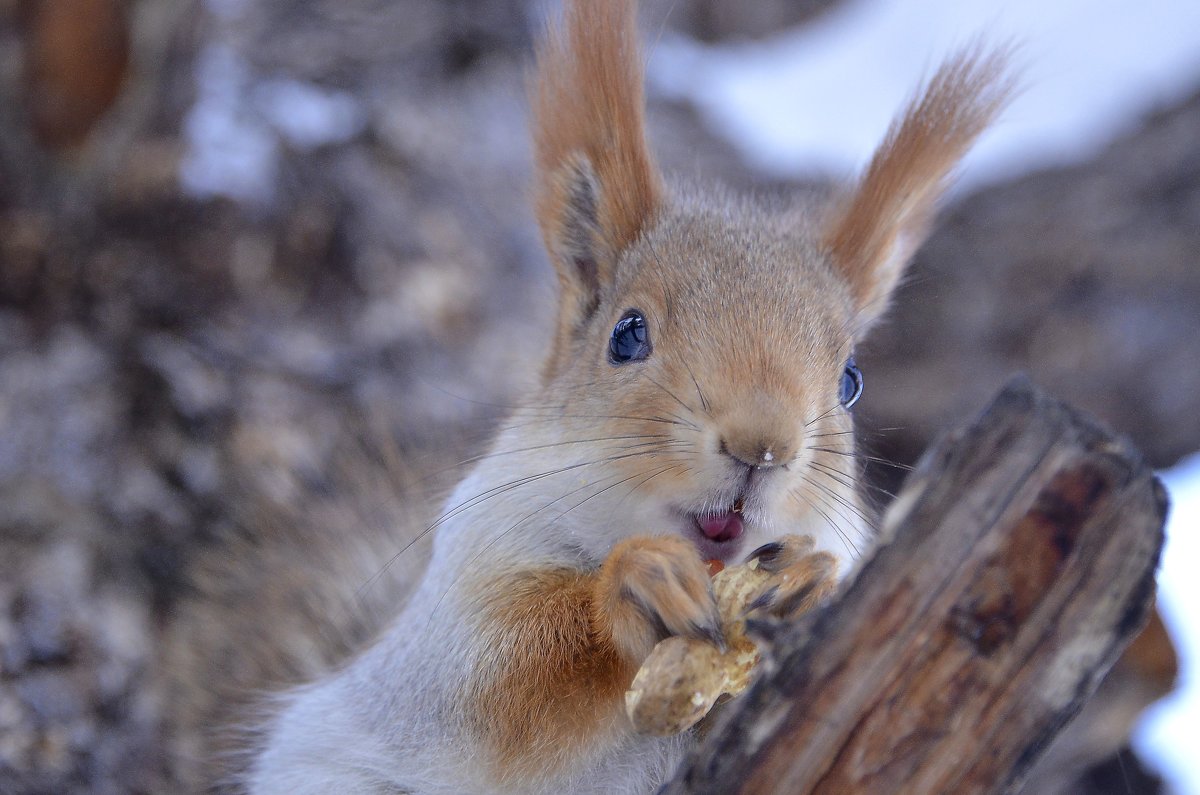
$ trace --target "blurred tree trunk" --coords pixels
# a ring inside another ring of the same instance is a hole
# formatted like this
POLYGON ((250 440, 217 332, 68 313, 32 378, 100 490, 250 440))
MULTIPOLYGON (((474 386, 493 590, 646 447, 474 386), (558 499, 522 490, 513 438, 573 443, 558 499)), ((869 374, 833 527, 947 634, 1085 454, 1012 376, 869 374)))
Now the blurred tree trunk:
POLYGON ((79 146, 97 122, 113 105, 127 76, 130 44, 129 18, 124 0, 22 0, 26 47, 26 71, 25 92, 32 128, 39 143, 55 150, 79 146))

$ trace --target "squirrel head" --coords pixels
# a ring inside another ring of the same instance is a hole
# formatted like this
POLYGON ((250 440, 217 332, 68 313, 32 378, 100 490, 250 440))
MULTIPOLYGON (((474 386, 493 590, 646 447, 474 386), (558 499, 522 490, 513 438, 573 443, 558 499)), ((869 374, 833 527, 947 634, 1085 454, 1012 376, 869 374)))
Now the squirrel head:
POLYGON ((806 532, 843 557, 854 557, 868 523, 859 502, 849 408, 863 383, 851 359, 855 345, 881 315, 911 256, 927 234, 934 210, 955 165, 1004 104, 1009 90, 1002 54, 971 48, 946 62, 899 115, 858 183, 827 200, 763 201, 692 187, 668 187, 648 152, 643 117, 643 79, 633 0, 570 1, 561 26, 551 29, 540 47, 532 85, 538 221, 558 279, 561 297, 555 335, 543 372, 543 397, 562 412, 560 435, 594 439, 607 462, 601 486, 613 492, 592 506, 621 515, 633 534, 677 530, 695 537, 703 555, 728 559, 779 533, 806 532))

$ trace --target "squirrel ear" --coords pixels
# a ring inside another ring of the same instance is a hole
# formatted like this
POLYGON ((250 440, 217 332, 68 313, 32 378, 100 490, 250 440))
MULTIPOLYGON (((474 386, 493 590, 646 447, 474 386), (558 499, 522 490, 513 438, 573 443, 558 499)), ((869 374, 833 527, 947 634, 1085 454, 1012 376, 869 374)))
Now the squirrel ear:
POLYGON ((927 237, 937 204, 947 188, 952 171, 975 140, 1005 106, 1013 90, 1013 81, 1006 76, 1007 52, 1002 50, 984 51, 974 45, 947 60, 892 124, 856 188, 837 209, 824 234, 824 243, 851 286, 859 310, 859 329, 865 330, 885 311, 889 298, 914 253, 927 237))
POLYGON ((546 247, 558 273, 564 314, 577 326, 589 317, 598 305, 602 288, 613 282, 617 253, 609 248, 599 217, 599 196, 602 189, 588 160, 582 157, 573 157, 551 178, 551 184, 542 186, 543 191, 552 191, 554 214, 541 220, 546 247))
POLYGON ((563 296, 560 331, 578 328, 598 306, 602 291, 613 283, 619 255, 636 237, 661 202, 661 179, 652 162, 645 138, 642 59, 638 47, 634 0, 604 0, 600 2, 567 1, 563 23, 548 30, 537 50, 537 68, 530 85, 534 119, 537 213, 546 247, 558 273, 563 296))

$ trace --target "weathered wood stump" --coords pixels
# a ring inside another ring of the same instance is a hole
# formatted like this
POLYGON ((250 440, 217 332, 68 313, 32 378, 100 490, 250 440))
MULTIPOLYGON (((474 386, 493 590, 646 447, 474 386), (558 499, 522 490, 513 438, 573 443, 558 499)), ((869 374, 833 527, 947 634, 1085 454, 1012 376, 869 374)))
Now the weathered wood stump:
POLYGON ((797 623, 766 628, 771 648, 762 678, 722 716, 664 793, 983 793, 1011 791, 1054 736, 1078 710, 1145 621, 1154 600, 1154 575, 1163 539, 1166 492, 1131 447, 1065 405, 1051 400, 1022 381, 1011 384, 971 426, 942 440, 928 451, 883 519, 884 544, 831 605, 797 623))

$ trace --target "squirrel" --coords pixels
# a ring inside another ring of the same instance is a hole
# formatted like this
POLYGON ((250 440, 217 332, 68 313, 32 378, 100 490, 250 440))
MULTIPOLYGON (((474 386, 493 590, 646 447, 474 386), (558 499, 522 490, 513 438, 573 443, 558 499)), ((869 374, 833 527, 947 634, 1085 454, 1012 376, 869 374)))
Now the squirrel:
POLYGON ((1009 92, 1004 53, 972 45, 944 63, 898 116, 859 180, 826 198, 767 199, 667 180, 657 169, 645 139, 643 74, 634 0, 571 0, 538 44, 531 86, 537 220, 559 284, 557 319, 538 385, 451 495, 437 521, 431 559, 409 598, 378 634, 332 672, 274 698, 240 786, 253 793, 653 793, 695 742, 694 730, 666 738, 637 735, 623 712, 623 694, 656 641, 677 634, 723 643, 706 562, 738 563, 754 557, 773 574, 756 606, 783 615, 807 603, 788 570, 820 570, 819 588, 835 585, 874 541, 866 505, 859 493, 850 408, 863 388, 853 349, 880 318, 909 260, 926 236, 953 168, 1002 108, 1009 92))

